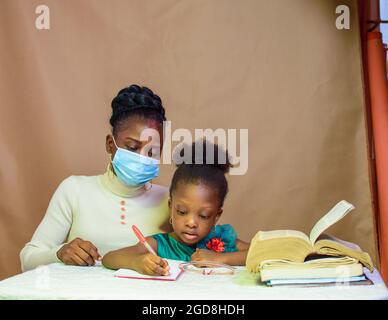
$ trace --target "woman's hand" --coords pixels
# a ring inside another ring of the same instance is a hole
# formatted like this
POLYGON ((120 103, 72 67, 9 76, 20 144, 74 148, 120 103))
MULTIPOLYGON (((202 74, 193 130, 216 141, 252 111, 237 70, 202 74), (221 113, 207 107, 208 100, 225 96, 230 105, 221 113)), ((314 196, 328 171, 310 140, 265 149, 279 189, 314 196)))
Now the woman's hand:
POLYGON ((136 271, 143 274, 150 275, 161 275, 165 276, 170 274, 169 273, 170 268, 168 264, 165 260, 160 257, 150 253, 146 253, 139 256, 136 271))
POLYGON ((85 241, 79 238, 76 238, 69 243, 65 245, 59 250, 57 252, 57 257, 64 263, 68 265, 86 266, 90 266, 94 265, 96 260, 101 260, 102 258, 98 252, 98 249, 89 241, 85 241))
MULTIPOLYGON (((218 253, 214 251, 203 249, 201 249, 197 248, 195 253, 193 253, 191 257, 191 261, 200 262, 204 261, 204 262, 208 261, 209 262, 215 262, 222 263, 222 253, 218 253)), ((202 267, 207 267, 206 263, 199 265, 202 267)))

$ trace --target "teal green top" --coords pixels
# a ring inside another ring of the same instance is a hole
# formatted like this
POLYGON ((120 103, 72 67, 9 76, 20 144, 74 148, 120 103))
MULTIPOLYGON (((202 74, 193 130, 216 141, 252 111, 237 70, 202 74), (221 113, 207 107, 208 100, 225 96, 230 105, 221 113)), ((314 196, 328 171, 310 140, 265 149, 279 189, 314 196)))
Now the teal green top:
POLYGON ((161 233, 152 236, 157 242, 157 255, 163 258, 175 260, 191 261, 191 255, 196 251, 196 247, 192 247, 181 243, 168 234, 161 233))
POLYGON ((195 245, 189 246, 181 243, 169 234, 156 234, 152 236, 157 242, 157 253, 159 257, 175 260, 191 261, 191 256, 196 250, 196 248, 202 249, 213 250, 217 252, 237 252, 237 235, 233 227, 229 224, 225 224, 223 225, 219 225, 213 226, 211 230, 207 236, 195 245))

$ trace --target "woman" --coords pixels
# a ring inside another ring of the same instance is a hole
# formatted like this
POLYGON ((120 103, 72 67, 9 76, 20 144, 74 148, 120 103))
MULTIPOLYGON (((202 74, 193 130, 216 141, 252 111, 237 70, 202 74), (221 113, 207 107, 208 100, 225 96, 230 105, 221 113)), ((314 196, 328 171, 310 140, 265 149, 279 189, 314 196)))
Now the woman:
POLYGON ((165 231, 168 226, 168 188, 150 183, 158 175, 159 165, 158 156, 162 147, 163 123, 166 118, 161 99, 148 88, 131 85, 130 87, 122 89, 112 101, 112 114, 110 120, 113 133, 106 136, 106 149, 111 159, 106 173, 98 176, 70 176, 59 185, 50 202, 45 216, 35 232, 30 242, 25 245, 20 254, 22 270, 23 272, 39 266, 61 261, 70 265, 91 266, 107 252, 119 248, 136 244, 137 240, 130 227, 135 224, 147 235, 165 231), (145 131, 151 140, 143 141, 145 131))

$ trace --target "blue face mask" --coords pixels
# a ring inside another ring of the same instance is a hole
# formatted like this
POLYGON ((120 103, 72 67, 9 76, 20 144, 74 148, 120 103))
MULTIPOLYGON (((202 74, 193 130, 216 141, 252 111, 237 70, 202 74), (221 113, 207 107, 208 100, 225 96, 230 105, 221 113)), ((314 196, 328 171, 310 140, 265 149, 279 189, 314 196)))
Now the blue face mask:
POLYGON ((113 136, 112 137, 117 150, 113 159, 112 162, 113 167, 117 176, 125 185, 130 186, 140 186, 144 185, 159 175, 159 160, 144 156, 134 152, 118 147, 113 136))

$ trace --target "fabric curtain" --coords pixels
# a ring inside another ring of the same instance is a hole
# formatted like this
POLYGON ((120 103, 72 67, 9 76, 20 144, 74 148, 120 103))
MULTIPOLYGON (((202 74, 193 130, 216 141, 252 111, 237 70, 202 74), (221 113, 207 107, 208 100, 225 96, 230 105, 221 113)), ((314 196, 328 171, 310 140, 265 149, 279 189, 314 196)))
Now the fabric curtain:
POLYGON ((379 244, 381 271, 385 282, 388 283, 388 89, 386 63, 386 52, 382 40, 382 34, 379 32, 369 32, 367 44, 368 52, 368 65, 369 83, 373 129, 376 170, 377 178, 379 211, 378 216, 379 244))
MULTIPOLYGON (((327 231, 333 235, 358 244, 377 261, 377 244, 370 186, 364 97, 357 4, 357 0, 246 0, 242 1, 230 0, 46 0, 42 2, 50 9, 50 29, 36 29, 37 7, 43 3, 39 0, 0 0, 0 279, 20 272, 19 252, 32 235, 43 216, 53 193, 61 181, 71 175, 96 175, 105 172, 109 157, 105 150, 105 137, 110 131, 108 121, 111 110, 110 102, 120 89, 133 83, 148 86, 162 97, 168 119, 172 121, 172 130, 186 127, 193 135, 195 129, 236 129, 236 140, 240 141, 239 129, 248 129, 248 172, 241 176, 228 176, 229 191, 220 223, 232 223, 241 239, 249 241, 258 230, 293 229, 309 234, 312 227, 330 208, 344 198, 357 208, 327 231), (350 29, 336 29, 336 7, 345 4, 350 8, 350 29)), ((168 186, 175 168, 172 164, 163 164, 157 183, 168 186)))

